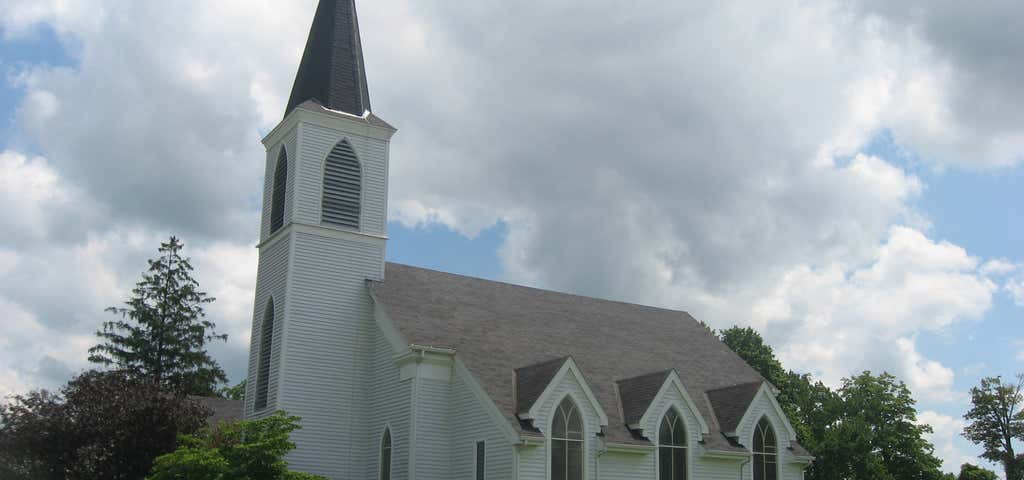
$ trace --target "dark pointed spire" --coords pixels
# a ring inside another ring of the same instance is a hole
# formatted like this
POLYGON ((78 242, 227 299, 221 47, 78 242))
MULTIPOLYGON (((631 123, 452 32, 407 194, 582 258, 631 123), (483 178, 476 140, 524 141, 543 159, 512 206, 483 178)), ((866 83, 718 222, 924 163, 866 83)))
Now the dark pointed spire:
POLYGON ((357 18, 354 0, 320 0, 287 107, 286 115, 299 105, 307 101, 312 100, 332 110, 337 110, 359 116, 370 109, 370 104, 357 18))

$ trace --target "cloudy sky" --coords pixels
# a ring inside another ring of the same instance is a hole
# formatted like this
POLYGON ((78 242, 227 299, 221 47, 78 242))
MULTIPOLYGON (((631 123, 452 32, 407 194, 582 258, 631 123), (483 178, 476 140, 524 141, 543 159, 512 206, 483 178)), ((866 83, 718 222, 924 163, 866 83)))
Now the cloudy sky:
MULTIPOLYGON (((974 457, 978 451, 959 437, 967 391, 981 376, 1021 372, 1024 358, 1024 89, 1024 32, 1013 20, 1024 14, 1019 2, 840 1, 692 2, 581 0, 441 2, 378 0, 359 4, 374 112, 400 128, 392 149, 389 257, 395 261, 560 290, 687 310, 715 327, 751 325, 763 332, 788 367, 813 374, 831 384, 860 370, 891 371, 910 385, 948 470, 974 457)), ((231 340, 213 350, 234 381, 243 378, 252 307, 263 158, 260 138, 280 120, 315 6, 315 0, 0 0, 0 201, 6 223, 0 237, 0 395, 59 384, 83 367, 105 307, 123 301, 160 241, 173 233, 184 238, 203 286, 219 299, 208 312, 231 340)))

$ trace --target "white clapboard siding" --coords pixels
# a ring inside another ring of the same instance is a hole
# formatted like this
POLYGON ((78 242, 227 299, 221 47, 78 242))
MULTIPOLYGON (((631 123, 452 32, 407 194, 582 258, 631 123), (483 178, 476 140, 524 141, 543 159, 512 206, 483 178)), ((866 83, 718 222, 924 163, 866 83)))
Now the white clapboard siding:
POLYGON ((414 445, 412 451, 414 456, 412 464, 414 469, 412 477, 417 480, 450 480, 450 423, 449 419, 450 407, 450 382, 425 378, 412 378, 415 399, 413 419, 414 424, 412 441, 414 445))
POLYGON ((289 290, 290 299, 285 318, 280 408, 302 418, 302 428, 291 436, 297 447, 287 459, 295 469, 326 476, 333 479, 354 478, 365 470, 365 458, 369 450, 365 440, 369 425, 371 365, 374 331, 371 301, 366 288, 366 279, 378 279, 384 259, 383 244, 340 239, 307 232, 295 232, 289 290))
POLYGON ((355 152, 362 168, 362 189, 360 231, 374 235, 384 235, 386 231, 387 189, 387 162, 388 146, 387 142, 363 136, 355 135, 309 123, 300 123, 300 133, 299 170, 296 177, 297 187, 295 218, 296 222, 320 226, 322 214, 321 205, 324 161, 336 144, 343 140, 347 140, 355 152))
POLYGON ((485 480, 511 480, 514 476, 514 449, 510 444, 502 431, 475 395, 467 383, 472 380, 463 378, 457 369, 452 378, 450 403, 451 435, 450 446, 451 452, 450 457, 451 461, 450 478, 454 480, 475 480, 475 448, 478 441, 485 441, 485 480))
POLYGON ((245 416, 250 417, 259 417, 273 412, 277 403, 277 393, 279 382, 279 369, 282 338, 282 326, 288 299, 286 298, 288 265, 291 236, 285 232, 278 240, 262 248, 259 255, 256 292, 255 297, 247 382, 245 397, 245 416), (274 299, 275 325, 271 359, 267 408, 260 412, 254 412, 257 383, 257 377, 263 319, 270 298, 274 299))
POLYGON ((370 425, 365 443, 368 447, 365 457, 365 474, 360 478, 379 479, 379 449, 382 435, 385 428, 390 428, 392 440, 392 480, 407 480, 408 476, 410 428, 411 380, 400 380, 400 369, 395 364, 394 358, 397 353, 379 329, 375 329, 374 350, 372 360, 373 375, 370 380, 371 398, 371 407, 369 413, 370 425))
MULTIPOLYGON (((780 467, 779 480, 798 480, 802 479, 801 470, 792 468, 791 464, 792 454, 788 449, 790 442, 783 418, 771 402, 766 391, 762 390, 755 398, 750 408, 752 413, 746 417, 746 421, 737 427, 739 437, 744 445, 753 446, 753 435, 756 424, 763 418, 767 417, 772 426, 779 445, 779 454, 778 463, 780 467)), ((745 469, 746 478, 752 478, 752 466, 748 465, 745 469)))

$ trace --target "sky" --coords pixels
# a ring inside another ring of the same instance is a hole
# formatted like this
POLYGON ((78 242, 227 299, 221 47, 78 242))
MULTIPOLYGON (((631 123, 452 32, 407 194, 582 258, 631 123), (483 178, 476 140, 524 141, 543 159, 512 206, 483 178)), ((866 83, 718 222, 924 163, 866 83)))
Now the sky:
MULTIPOLYGON (((960 437, 970 389, 981 377, 1024 372, 1024 118, 1023 114, 1024 32, 1013 20, 1024 14, 1019 2, 846 1, 688 2, 585 0, 438 2, 381 0, 358 3, 373 111, 400 129, 392 141, 388 258, 393 261, 563 291, 685 310, 714 327, 751 326, 762 332, 786 366, 833 384, 864 370, 891 372, 910 386, 947 471, 975 458, 979 450, 960 437)), ((58 386, 82 368, 106 308, 124 301, 161 240, 172 234, 183 237, 202 286, 217 299, 207 314, 230 339, 211 348, 234 382, 244 377, 251 320, 264 155, 260 139, 281 119, 316 0, 125 1, 121 0, 0 0, 0 199, 7 227, 0 229, 0 386, 0 395, 58 386)))

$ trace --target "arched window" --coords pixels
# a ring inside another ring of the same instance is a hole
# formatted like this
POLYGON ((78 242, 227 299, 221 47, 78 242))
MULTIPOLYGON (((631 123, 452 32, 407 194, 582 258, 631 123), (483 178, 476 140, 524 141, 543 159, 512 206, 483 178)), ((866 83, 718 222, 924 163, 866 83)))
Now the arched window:
POLYGON ((390 430, 386 428, 381 441, 380 462, 379 471, 380 469, 380 480, 391 480, 391 464, 392 442, 390 432, 390 430))
POLYGON ((272 297, 268 302, 263 318, 260 337, 260 345, 257 377, 256 382, 256 393, 254 409, 257 411, 265 409, 268 403, 269 381, 275 318, 274 303, 272 297))
POLYGON ((658 454, 659 458, 659 480, 687 480, 687 438, 685 426, 681 417, 674 409, 670 409, 663 418, 659 432, 658 454))
POLYGON ((757 425, 755 429, 753 441, 753 476, 754 480, 777 480, 778 475, 777 460, 777 446, 776 437, 773 429, 767 418, 763 418, 757 425))
POLYGON ((570 398, 566 397, 559 405, 554 413, 551 436, 551 480, 583 480, 583 427, 581 417, 577 408, 570 398))
POLYGON ((287 179, 288 162, 286 150, 282 146, 275 167, 272 194, 270 224, 270 233, 272 234, 278 230, 283 226, 284 218, 285 202, 287 179))
POLYGON ((360 220, 361 196, 361 168, 355 152, 347 141, 343 140, 332 149, 325 161, 322 200, 322 223, 354 228, 359 228, 360 220))

